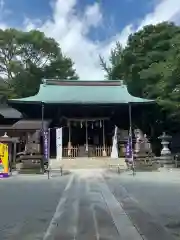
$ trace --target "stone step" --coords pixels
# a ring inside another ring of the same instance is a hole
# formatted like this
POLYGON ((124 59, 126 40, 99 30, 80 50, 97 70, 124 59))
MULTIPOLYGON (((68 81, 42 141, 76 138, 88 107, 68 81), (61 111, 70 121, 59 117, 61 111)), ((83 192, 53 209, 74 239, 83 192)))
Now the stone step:
POLYGON ((63 159, 58 161, 55 159, 51 159, 50 162, 50 167, 53 168, 58 168, 62 165, 64 169, 77 169, 96 168, 109 168, 110 164, 112 166, 116 166, 120 165, 122 169, 123 168, 126 168, 126 164, 124 159, 123 158, 117 159, 103 158, 99 159, 99 158, 94 159, 88 158, 79 158, 75 159, 63 159))

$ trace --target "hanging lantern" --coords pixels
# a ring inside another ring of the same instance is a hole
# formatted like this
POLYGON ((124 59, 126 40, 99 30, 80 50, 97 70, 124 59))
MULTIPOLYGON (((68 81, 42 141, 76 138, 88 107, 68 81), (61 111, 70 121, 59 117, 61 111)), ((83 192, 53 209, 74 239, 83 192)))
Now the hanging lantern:
POLYGON ((93 129, 94 128, 93 123, 92 121, 91 128, 93 129))
POLYGON ((81 129, 83 126, 83 124, 81 120, 81 129))
POLYGON ((102 128, 102 123, 100 119, 100 128, 102 128))

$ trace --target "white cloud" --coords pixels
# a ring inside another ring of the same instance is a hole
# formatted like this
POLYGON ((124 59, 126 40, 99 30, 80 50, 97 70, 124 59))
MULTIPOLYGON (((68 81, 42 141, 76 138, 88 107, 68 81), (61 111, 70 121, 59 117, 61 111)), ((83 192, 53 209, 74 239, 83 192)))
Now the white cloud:
POLYGON ((141 22, 139 28, 141 28, 146 25, 151 24, 155 24, 159 23, 163 21, 176 20, 176 18, 180 13, 180 1, 176 0, 158 0, 159 3, 156 6, 153 12, 146 15, 144 19, 141 22))
POLYGON ((89 25, 90 26, 98 27, 102 20, 102 13, 100 11, 99 5, 100 4, 96 3, 92 5, 87 7, 85 13, 85 20, 87 24, 87 29, 89 25))
POLYGON ((4 23, 0 23, 0 29, 4 29, 3 30, 7 29, 8 26, 4 23))
MULTIPOLYGON (((64 53, 71 57, 75 63, 75 67, 81 79, 86 80, 95 80, 104 78, 104 73, 101 68, 99 59, 99 55, 103 55, 107 60, 111 49, 115 44, 118 39, 123 45, 126 43, 128 35, 131 33, 131 26, 125 27, 123 31, 110 39, 106 41, 102 42, 97 41, 93 41, 87 36, 92 28, 99 28, 103 22, 103 18, 102 13, 100 6, 97 2, 92 5, 86 7, 83 15, 79 15, 75 8, 77 1, 75 0, 57 0, 53 7, 53 16, 52 20, 47 21, 41 25, 40 30, 44 31, 46 35, 55 38, 59 43, 64 53)), ((29 30, 35 28, 36 25, 30 20, 26 21, 26 29, 29 30)))
POLYGON ((38 28, 46 33, 46 35, 55 38, 59 43, 64 53, 73 59, 78 73, 83 80, 95 80, 104 78, 104 73, 101 69, 99 59, 99 55, 103 55, 107 60, 109 55, 110 51, 117 41, 120 41, 125 46, 129 34, 140 29, 145 25, 150 24, 155 24, 164 21, 179 19, 180 9, 180 1, 176 0, 155 0, 154 10, 146 15, 143 19, 140 19, 138 26, 136 30, 132 22, 120 32, 113 36, 109 39, 104 41, 94 41, 90 39, 88 34, 92 30, 96 29, 96 32, 103 24, 103 19, 102 10, 100 6, 97 2, 86 7, 83 14, 80 14, 77 10, 77 0, 56 0, 52 6, 53 14, 52 18, 44 22, 43 23, 35 20, 26 19, 25 24, 27 30, 38 28))

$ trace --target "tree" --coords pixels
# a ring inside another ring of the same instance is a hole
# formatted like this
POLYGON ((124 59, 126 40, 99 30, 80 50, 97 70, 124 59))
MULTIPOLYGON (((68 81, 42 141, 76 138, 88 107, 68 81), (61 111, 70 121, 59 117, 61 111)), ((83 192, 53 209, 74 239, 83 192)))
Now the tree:
POLYGON ((106 73, 105 77, 109 80, 114 80, 123 79, 123 76, 121 76, 121 72, 124 73, 122 72, 124 71, 120 71, 122 58, 123 50, 123 49, 120 43, 118 41, 115 48, 111 50, 110 59, 109 57, 110 66, 108 66, 108 65, 100 55, 100 59, 101 65, 103 69, 106 73))
POLYGON ((110 66, 107 67, 107 64, 101 59, 102 65, 108 76, 108 79, 123 79, 128 86, 130 92, 136 96, 148 98, 157 99, 164 109, 169 109, 173 107, 172 114, 176 108, 179 112, 179 106, 180 98, 178 93, 180 89, 180 27, 172 23, 165 22, 160 24, 147 26, 143 29, 129 36, 127 45, 123 50, 118 43, 111 53, 110 60, 110 66))
POLYGON ((118 44, 111 52, 110 63, 109 67, 104 61, 101 60, 101 64, 106 73, 108 79, 122 79, 127 85, 130 93, 135 96, 154 99, 159 103, 160 109, 152 113, 149 110, 144 117, 144 124, 146 129, 147 124, 153 124, 153 127, 156 133, 159 132, 160 127, 157 123, 157 119, 162 124, 161 129, 165 128, 171 131, 176 130, 180 128, 178 123, 180 118, 180 27, 172 23, 164 22, 159 24, 146 26, 141 30, 129 36, 127 44, 123 50, 118 44))
POLYGON ((176 26, 172 23, 165 23, 167 22, 156 25, 151 25, 147 26, 142 30, 129 37, 127 45, 123 53, 123 58, 122 65, 124 77, 127 82, 131 92, 135 95, 143 97, 157 97, 162 96, 160 92, 151 92, 149 88, 152 87, 153 91, 154 89, 159 90, 158 85, 155 89, 155 85, 163 82, 172 81, 168 78, 172 70, 170 65, 173 65, 172 61, 176 51, 175 48, 173 51, 173 44, 177 41, 175 40, 180 34, 180 27, 176 26))
POLYGON ((62 54, 61 50, 58 44, 55 40, 51 38, 47 38, 41 31, 34 30, 27 32, 20 31, 15 29, 8 29, 4 30, 0 30, 0 73, 3 79, 1 79, 8 89, 11 89, 10 93, 19 97, 24 97, 36 94, 39 88, 42 78, 72 79, 76 80, 78 77, 73 67, 73 64, 70 58, 68 58, 62 54))

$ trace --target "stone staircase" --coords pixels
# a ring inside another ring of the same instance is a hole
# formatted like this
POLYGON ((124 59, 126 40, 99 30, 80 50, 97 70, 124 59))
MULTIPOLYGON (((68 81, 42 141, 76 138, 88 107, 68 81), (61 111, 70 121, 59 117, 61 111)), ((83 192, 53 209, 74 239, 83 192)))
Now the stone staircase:
POLYGON ((115 159, 107 158, 91 158, 81 157, 83 158, 67 159, 58 160, 54 159, 50 159, 50 167, 53 169, 57 169, 61 167, 59 166, 63 166, 63 169, 67 170, 74 169, 96 169, 101 168, 105 169, 110 167, 120 165, 121 169, 125 169, 126 168, 126 164, 124 158, 115 159))

